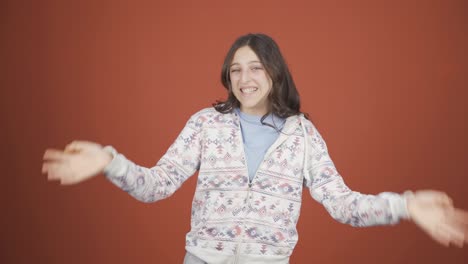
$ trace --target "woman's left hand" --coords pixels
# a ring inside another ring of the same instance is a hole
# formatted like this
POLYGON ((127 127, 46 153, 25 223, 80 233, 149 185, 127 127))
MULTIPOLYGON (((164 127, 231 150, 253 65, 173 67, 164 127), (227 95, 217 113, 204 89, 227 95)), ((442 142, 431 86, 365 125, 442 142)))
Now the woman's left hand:
POLYGON ((415 191, 414 195, 407 196, 407 206, 409 215, 412 221, 436 241, 445 246, 453 244, 461 248, 466 243, 468 243, 468 211, 458 209, 453 206, 452 201, 446 193, 430 190, 415 191))

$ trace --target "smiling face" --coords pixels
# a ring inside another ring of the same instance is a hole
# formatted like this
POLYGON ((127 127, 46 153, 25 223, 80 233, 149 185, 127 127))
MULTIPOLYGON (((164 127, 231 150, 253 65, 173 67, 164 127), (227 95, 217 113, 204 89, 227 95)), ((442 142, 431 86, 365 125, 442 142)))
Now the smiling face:
POLYGON ((268 111, 268 104, 269 106, 268 96, 272 87, 272 81, 256 54, 248 45, 240 48, 236 51, 231 64, 229 72, 230 76, 232 91, 234 95, 240 103, 240 108, 242 112, 253 115, 264 116, 268 111))

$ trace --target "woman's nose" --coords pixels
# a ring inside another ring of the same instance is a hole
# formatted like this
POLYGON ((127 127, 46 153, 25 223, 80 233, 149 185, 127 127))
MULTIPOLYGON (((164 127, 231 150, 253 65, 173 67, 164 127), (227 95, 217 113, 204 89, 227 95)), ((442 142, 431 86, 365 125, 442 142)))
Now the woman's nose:
POLYGON ((249 72, 248 71, 244 71, 241 73, 241 77, 240 79, 242 83, 248 83, 246 82, 250 81, 251 77, 249 72))

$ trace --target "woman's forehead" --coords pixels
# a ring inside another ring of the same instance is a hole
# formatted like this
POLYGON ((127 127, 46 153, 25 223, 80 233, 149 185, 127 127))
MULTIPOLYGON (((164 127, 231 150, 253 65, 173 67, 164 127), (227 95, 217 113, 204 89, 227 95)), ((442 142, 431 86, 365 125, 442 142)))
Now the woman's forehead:
POLYGON ((235 64, 242 64, 259 63, 261 62, 256 53, 248 46, 245 46, 240 48, 235 52, 231 65, 231 66, 235 64))

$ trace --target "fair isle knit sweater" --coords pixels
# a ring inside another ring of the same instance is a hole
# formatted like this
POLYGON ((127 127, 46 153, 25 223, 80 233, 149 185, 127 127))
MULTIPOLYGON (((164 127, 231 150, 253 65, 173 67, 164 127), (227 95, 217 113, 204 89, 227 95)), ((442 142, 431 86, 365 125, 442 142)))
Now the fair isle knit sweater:
POLYGON ((329 156, 325 142, 313 124, 301 115, 287 118, 282 132, 276 141, 271 145, 251 182, 249 182, 239 117, 236 112, 221 114, 213 108, 206 108, 193 115, 175 141, 155 166, 151 168, 142 167, 127 159, 110 146, 104 148, 115 156, 104 172, 107 178, 116 185, 137 199, 144 202, 153 202, 169 197, 191 176, 199 170, 196 189, 192 204, 191 229, 186 237, 186 250, 207 263, 287 263, 298 240, 296 225, 299 217, 303 187, 307 187, 314 199, 323 205, 333 218, 340 222, 356 226, 365 226, 395 224, 402 218, 408 218, 405 199, 403 195, 387 192, 376 195, 366 195, 350 190, 345 184, 329 156))

